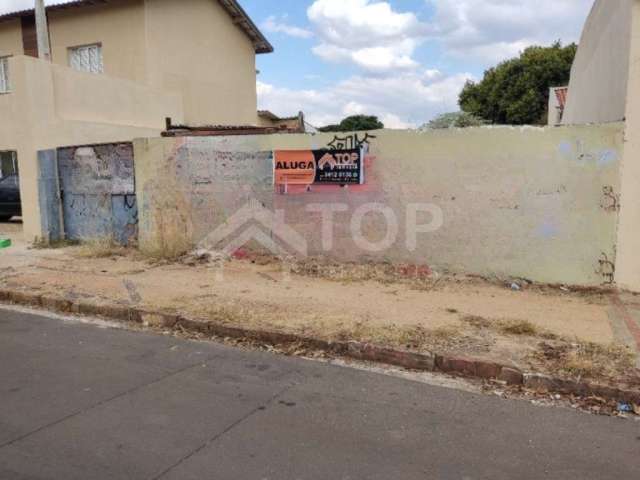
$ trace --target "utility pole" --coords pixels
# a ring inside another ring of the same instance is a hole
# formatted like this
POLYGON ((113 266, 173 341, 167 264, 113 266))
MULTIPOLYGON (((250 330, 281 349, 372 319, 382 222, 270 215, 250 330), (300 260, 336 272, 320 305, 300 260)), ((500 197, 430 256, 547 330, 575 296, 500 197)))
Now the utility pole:
POLYGON ((35 0, 35 11, 37 38, 38 54, 40 58, 50 62, 51 60, 51 52, 50 47, 48 25, 45 7, 44 0, 35 0))

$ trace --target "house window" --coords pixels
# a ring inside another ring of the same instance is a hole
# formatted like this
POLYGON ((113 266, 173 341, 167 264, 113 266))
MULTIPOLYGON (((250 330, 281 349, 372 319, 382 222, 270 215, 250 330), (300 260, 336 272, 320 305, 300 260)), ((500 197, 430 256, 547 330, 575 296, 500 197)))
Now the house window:
POLYGON ((78 71, 98 74, 103 73, 104 69, 103 65, 102 48, 100 44, 94 44, 69 49, 69 54, 70 66, 74 69, 78 71))
POLYGON ((0 94, 10 92, 10 88, 8 66, 8 57, 0 57, 0 94))

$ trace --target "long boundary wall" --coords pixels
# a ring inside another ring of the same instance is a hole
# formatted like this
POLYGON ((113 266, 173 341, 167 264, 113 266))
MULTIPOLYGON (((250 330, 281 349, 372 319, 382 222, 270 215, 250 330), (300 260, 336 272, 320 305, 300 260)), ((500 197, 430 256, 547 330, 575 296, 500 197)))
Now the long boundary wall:
MULTIPOLYGON (((426 265, 433 269, 502 277, 520 277, 542 282, 593 285, 613 282, 615 264, 620 185, 620 163, 623 152, 623 123, 602 126, 547 128, 485 128, 431 132, 383 131, 370 132, 365 185, 352 187, 316 186, 276 194, 270 151, 277 149, 315 149, 362 140, 364 135, 335 138, 331 134, 143 139, 134 142, 138 202, 140 211, 140 246, 147 250, 181 251, 196 246, 220 227, 230 226, 239 210, 253 204, 283 214, 284 223, 305 239, 310 256, 326 256, 345 261, 373 260, 426 265), (406 227, 413 222, 422 225, 432 223, 434 211, 424 215, 409 210, 411 205, 432 205, 442 212, 442 228, 414 236, 406 227), (323 209, 336 207, 340 211, 333 214, 335 221, 328 251, 323 209), (397 229, 387 249, 362 249, 363 243, 379 244, 397 229), (357 223, 361 238, 354 238, 352 224, 354 216, 364 213, 357 223), (391 214, 397 224, 385 220, 384 213, 391 214), (367 212, 368 204, 379 212, 367 212)), ((277 241, 276 231, 267 229, 267 237, 277 241)), ((258 227, 265 231, 265 221, 258 227)))

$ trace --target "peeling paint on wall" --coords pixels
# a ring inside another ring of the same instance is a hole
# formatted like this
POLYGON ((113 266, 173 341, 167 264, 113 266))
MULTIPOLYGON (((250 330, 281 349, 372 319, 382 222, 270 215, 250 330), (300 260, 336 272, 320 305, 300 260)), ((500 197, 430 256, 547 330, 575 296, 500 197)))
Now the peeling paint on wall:
POLYGON ((130 143, 64 148, 58 149, 58 160, 60 175, 64 184, 64 189, 78 194, 83 193, 91 194, 102 193, 108 193, 114 195, 131 195, 135 193, 134 178, 133 149, 130 143))
POLYGON ((571 159, 580 164, 587 165, 595 165, 599 167, 606 167, 617 162, 619 158, 619 152, 614 149, 606 148, 595 148, 589 145, 582 139, 578 139, 573 141, 564 141, 559 144, 558 151, 566 158, 571 159))
POLYGON ((125 245, 131 244, 137 240, 138 228, 138 210, 135 192, 133 147, 131 143, 60 148, 57 152, 65 236, 69 239, 82 240, 108 238, 125 245))

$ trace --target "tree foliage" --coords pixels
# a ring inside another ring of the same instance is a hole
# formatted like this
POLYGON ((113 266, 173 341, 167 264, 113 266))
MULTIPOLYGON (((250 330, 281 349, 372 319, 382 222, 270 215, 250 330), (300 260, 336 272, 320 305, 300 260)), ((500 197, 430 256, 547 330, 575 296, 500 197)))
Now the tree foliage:
POLYGON ((526 49, 519 57, 508 60, 486 71, 482 80, 477 83, 468 81, 460 94, 459 101, 462 110, 494 124, 546 124, 550 87, 568 85, 570 78, 570 73, 577 49, 576 43, 564 46, 559 41, 549 47, 533 46, 526 49))
POLYGON ((465 112, 452 112, 443 114, 430 121, 421 128, 424 129, 437 129, 460 128, 474 127, 479 126, 486 125, 488 122, 472 114, 465 112))
POLYGON ((320 128, 319 131, 324 132, 347 132, 354 131, 375 130, 384 128, 384 124, 380 122, 377 116, 357 115, 351 116, 344 119, 338 124, 330 125, 320 128))

